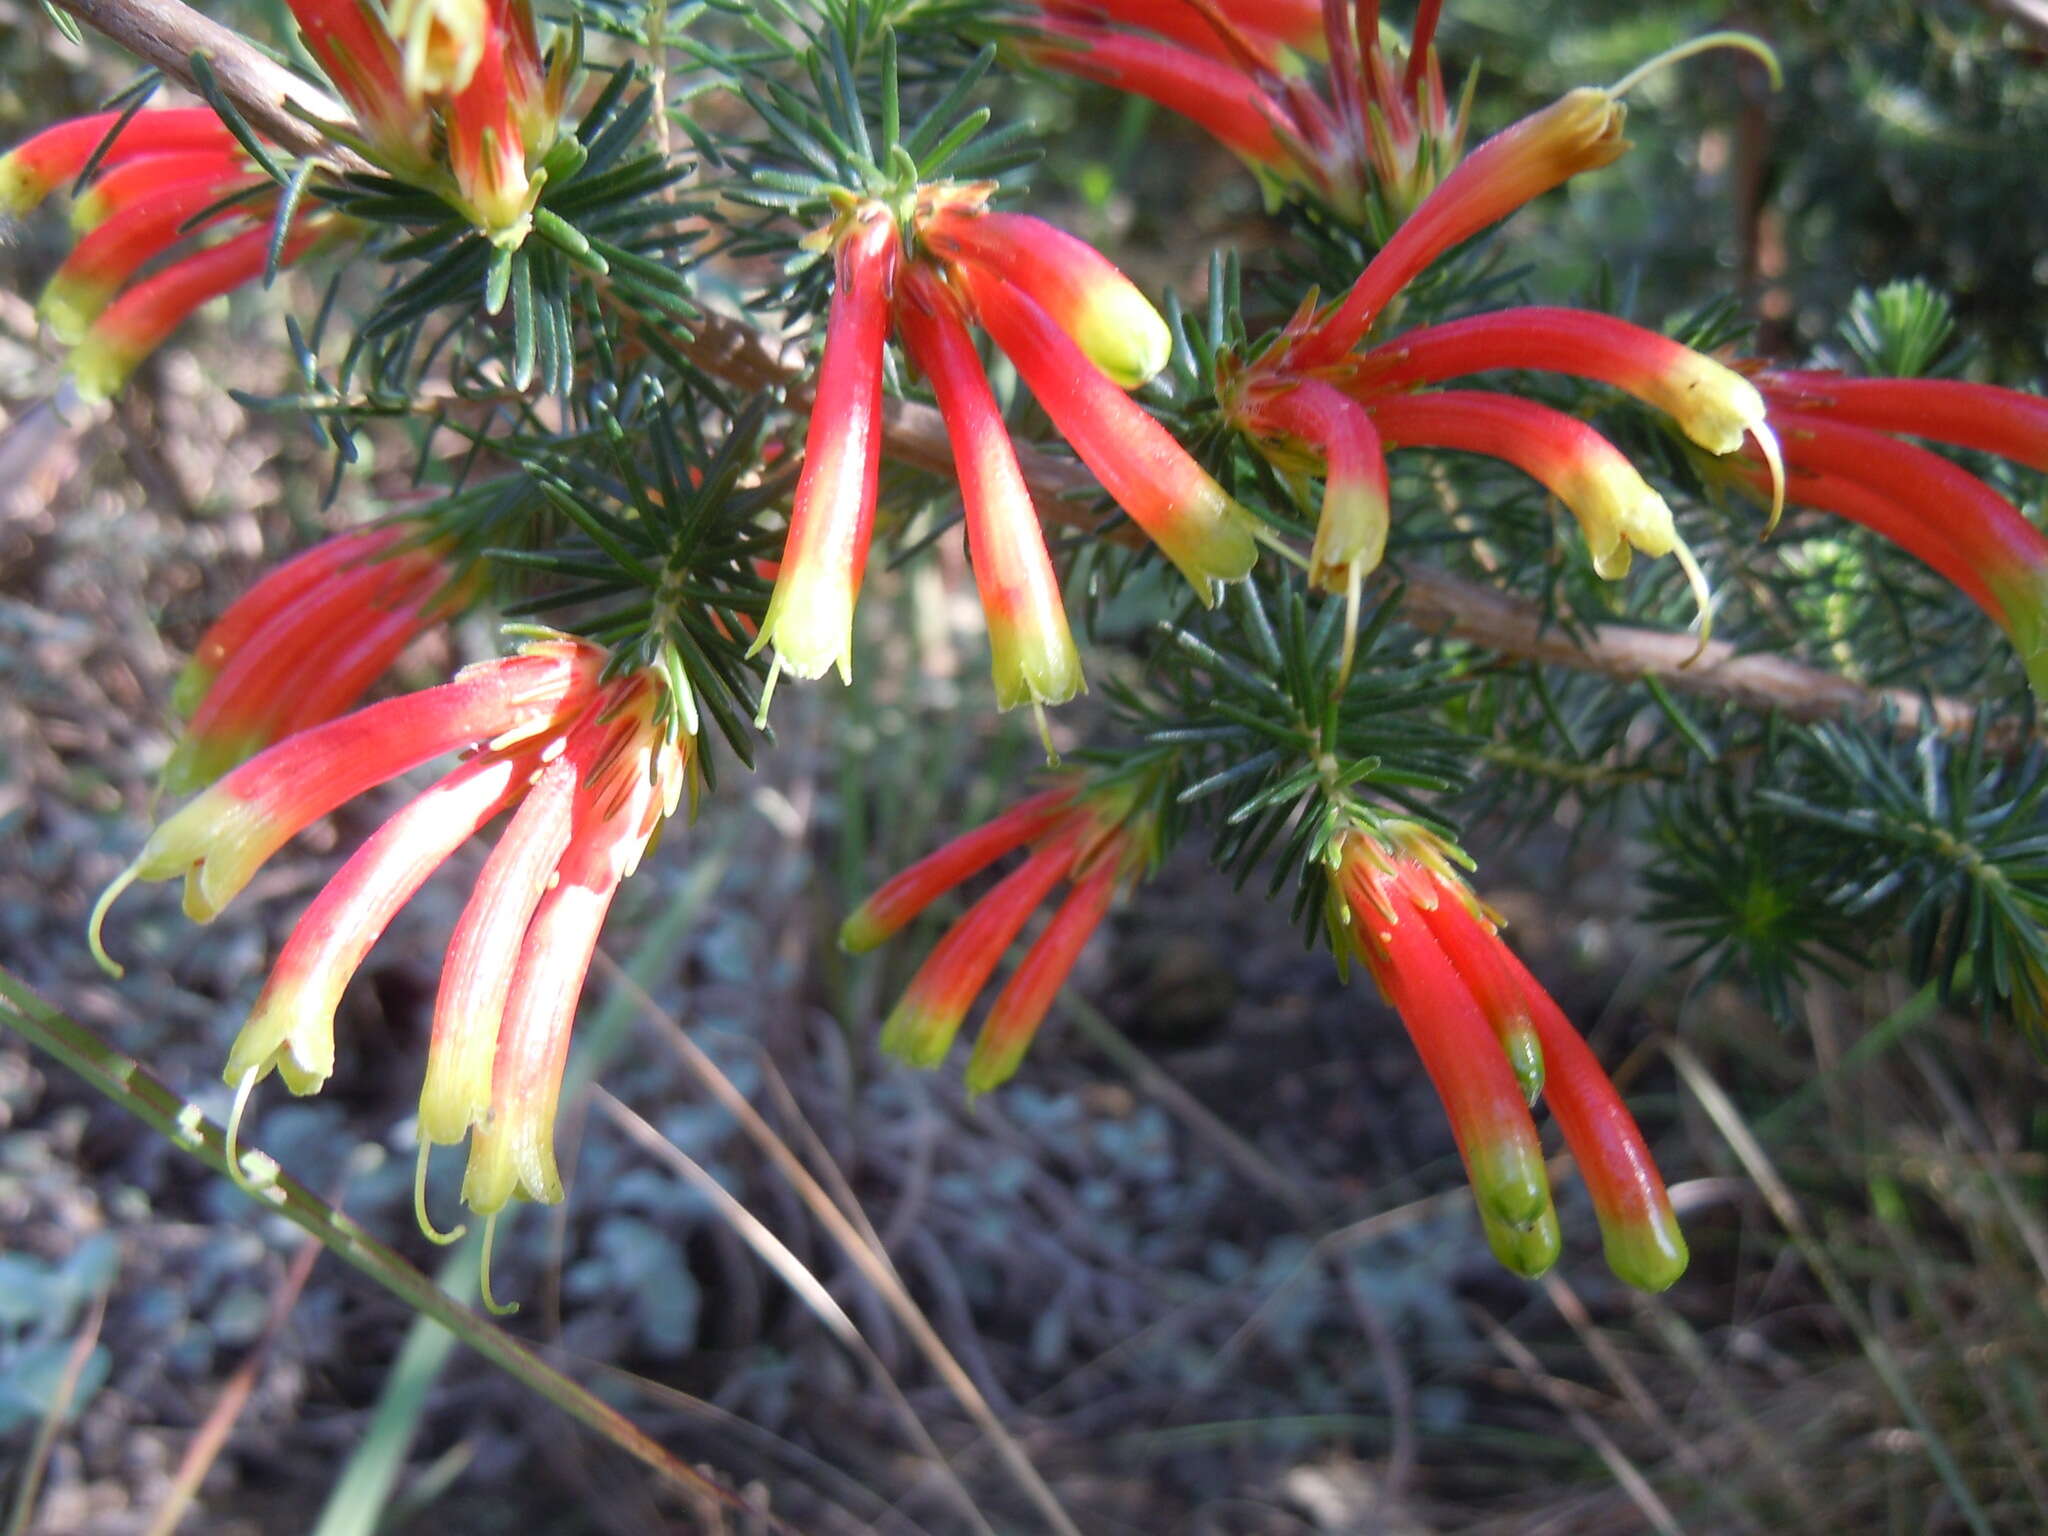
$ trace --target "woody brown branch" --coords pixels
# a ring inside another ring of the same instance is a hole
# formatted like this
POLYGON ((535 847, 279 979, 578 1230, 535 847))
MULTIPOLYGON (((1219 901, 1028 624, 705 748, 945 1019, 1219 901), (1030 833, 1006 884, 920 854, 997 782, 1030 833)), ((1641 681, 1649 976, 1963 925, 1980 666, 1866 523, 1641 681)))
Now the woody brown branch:
MULTIPOLYGON (((1966 701, 1862 686, 1833 673, 1777 656, 1744 653, 1720 640, 1702 649, 1688 636, 1616 624, 1585 626, 1569 634, 1530 603, 1442 572, 1418 567, 1402 571, 1402 613, 1420 628, 1512 656, 1631 681, 1653 677, 1669 688, 1805 720, 1889 712, 1900 730, 1917 731, 1930 715, 1941 731, 1967 730, 1974 712, 1966 701)), ((194 86, 191 57, 204 54, 222 91, 256 130, 283 146, 348 171, 367 169, 358 157, 322 136, 305 118, 346 125, 348 110, 324 91, 266 57, 250 41, 175 0, 53 0, 58 6, 179 82, 194 86)), ((810 404, 809 371, 800 348, 736 318, 705 313, 682 348, 706 372, 741 390, 781 389, 799 409, 810 404)), ((919 467, 949 473, 953 464, 944 425, 934 408, 896 400, 887 407, 884 436, 893 458, 919 467)), ((1075 463, 1020 444, 1021 465, 1048 515, 1076 516, 1070 498, 1099 495, 1092 478, 1075 463)))

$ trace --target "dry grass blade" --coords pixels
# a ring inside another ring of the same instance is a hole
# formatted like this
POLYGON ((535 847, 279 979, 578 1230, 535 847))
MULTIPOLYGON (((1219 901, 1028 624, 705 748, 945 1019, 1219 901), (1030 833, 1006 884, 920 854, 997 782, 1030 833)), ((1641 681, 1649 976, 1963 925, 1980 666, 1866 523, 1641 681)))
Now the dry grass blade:
POLYGON ((105 1315, 108 1291, 102 1289, 95 1297, 89 1313, 66 1356, 65 1365, 26 1460, 5 1536, 19 1536, 29 1525, 58 1432, 68 1414, 80 1380, 96 1344, 105 1315))
POLYGON ((1929 1460, 1956 1505, 1957 1513, 1977 1536, 1992 1536, 1993 1526, 1963 1476, 1955 1456, 1918 1401, 1906 1373, 1866 1309, 1807 1222, 1795 1198, 1731 1099, 1687 1046, 1674 1040, 1665 1047, 1678 1073, 1763 1196, 1769 1208, 1860 1343, 1864 1355, 1922 1445, 1929 1460))
POLYGON ((1636 1415, 1658 1435, 1673 1458, 1696 1483, 1725 1510, 1736 1528, 1749 1532, 1762 1532, 1766 1528, 1741 1499, 1734 1486, 1717 1477, 1689 1436, 1681 1432, 1669 1419, 1639 1375, 1594 1322, 1575 1290, 1554 1270, 1540 1282, 1548 1298, 1619 1391, 1636 1415))
POLYGON ((1495 1348, 1567 1419, 1571 1426, 1600 1459, 1652 1528, 1666 1536, 1683 1536, 1683 1529, 1635 1464, 1548 1373, 1524 1343, 1477 1307, 1467 1310, 1495 1348))
POLYGON ((637 997, 642 1017, 803 1198, 817 1220, 876 1291, 949 1390, 995 1448, 1005 1467, 1051 1528, 1065 1536, 1081 1535, 1055 1494, 910 1295, 884 1254, 880 1254, 717 1064, 619 965, 599 950, 598 963, 614 983, 637 997))
POLYGON ((968 1523, 977 1531, 995 1536, 968 1490, 882 1361, 844 1310, 795 1253, 691 1157, 661 1133, 643 1117, 601 1087, 592 1092, 603 1112, 632 1142, 683 1177, 712 1203, 762 1260, 770 1266, 841 1343, 860 1359, 901 1419, 922 1454, 939 1473, 968 1523))
POLYGON ((324 1247, 310 1234, 302 1241, 273 1299, 258 1340, 227 1381, 182 1457, 171 1485, 148 1528, 148 1536, 170 1536, 184 1519, 207 1472, 224 1447, 262 1373, 276 1341, 290 1317, 324 1247))

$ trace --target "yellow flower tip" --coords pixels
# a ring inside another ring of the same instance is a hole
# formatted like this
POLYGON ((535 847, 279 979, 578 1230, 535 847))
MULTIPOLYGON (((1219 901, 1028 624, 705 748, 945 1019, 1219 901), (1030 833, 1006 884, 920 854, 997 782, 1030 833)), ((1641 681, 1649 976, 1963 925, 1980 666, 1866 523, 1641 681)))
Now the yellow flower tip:
POLYGON ((844 682, 850 683, 854 594, 844 575, 785 566, 749 655, 773 644, 777 668, 799 679, 814 680, 836 669, 844 682))
POLYGON ((838 944, 843 951, 852 954, 868 953, 883 943, 897 930, 883 924, 864 903, 842 923, 838 936, 838 944))
POLYGON ((89 330, 82 341, 73 347, 65 363, 65 371, 79 400, 88 404, 104 403, 120 392, 140 359, 127 348, 115 343, 97 331, 89 330))
MULTIPOLYGON (((493 1060, 495 1052, 495 1031, 484 1035, 479 1048, 462 1052, 458 1059, 445 1050, 437 1054, 430 1049, 428 1065, 419 1103, 417 1134, 422 1141, 442 1145, 459 1144, 473 1127, 487 1124, 491 1113, 493 1060)), ((480 1031, 450 1030, 450 1034, 484 1034, 480 1031)))
POLYGON ((60 272, 47 283, 37 303, 37 314, 57 342, 68 347, 76 347, 85 340, 92 324, 104 309, 111 294, 104 286, 65 278, 60 272))
POLYGON ((1638 1289, 1654 1293, 1666 1290, 1680 1278, 1689 1264, 1689 1251, 1674 1217, 1661 1212, 1647 1219, 1626 1224, 1619 1222, 1603 1223, 1603 1252, 1610 1269, 1621 1280, 1638 1289))
POLYGON ((459 1223, 450 1231, 443 1232, 433 1225, 427 1209, 427 1175, 433 1143, 424 1139, 419 1139, 414 1182, 414 1205, 416 1224, 423 1235, 431 1242, 440 1246, 450 1245, 467 1233, 467 1225, 459 1223))
POLYGON ((256 1071, 260 1079, 275 1069, 296 1097, 318 1093, 334 1070, 332 1011, 306 999, 298 988, 281 986, 267 992, 232 1043, 223 1077, 232 1086, 248 1071, 256 1071))
POLYGON ((1330 595, 1344 595, 1382 563, 1389 529, 1389 508, 1374 486, 1361 482, 1347 484, 1327 483, 1310 554, 1309 579, 1311 586, 1330 595))
POLYGON ((1125 281, 1097 285, 1071 333, 1076 344, 1103 373, 1125 390, 1135 390, 1151 380, 1164 368, 1172 353, 1172 335, 1164 319, 1143 295, 1125 281))
POLYGON ((993 1047, 985 1035, 976 1044, 964 1075, 965 1085, 971 1100, 993 1091, 1009 1081, 1018 1069, 1029 1045, 1029 1037, 1008 1041, 993 1047))
POLYGON ((1538 1222, 1554 1209, 1549 1180, 1539 1143, 1504 1136, 1471 1148, 1471 1174, 1475 1195, 1482 1209, 1513 1228, 1522 1229, 1538 1222))
POLYGON ((461 1200, 473 1212, 492 1222, 517 1193, 518 1179, 506 1138, 502 1133, 480 1126, 471 1141, 461 1191, 461 1200))
POLYGON ((1057 625, 1026 633, 1021 626, 995 621, 989 623, 993 681, 998 709, 1004 711, 1023 705, 1055 705, 1069 701, 1085 689, 1080 657, 1063 619, 1057 625))
POLYGON ((949 1051, 960 1024, 959 1017, 942 1013, 907 996, 890 1015, 883 1028, 880 1044, 885 1053, 915 1067, 930 1069, 940 1065, 949 1051))
POLYGON ((1764 534, 1767 538, 1778 526, 1784 509, 1786 496, 1786 472, 1781 447, 1775 432, 1765 421, 1760 419, 1750 424, 1749 431, 1766 461, 1770 472, 1772 488, 1771 509, 1764 534))
POLYGON ((1511 1272, 1525 1279, 1536 1279, 1553 1268, 1561 1252, 1561 1235, 1553 1210, 1546 1210, 1533 1222, 1523 1226, 1512 1225, 1491 1214, 1482 1203, 1480 1216, 1489 1247, 1498 1261, 1511 1272))
POLYGON ((33 211, 49 193, 50 183, 46 174, 25 163, 22 157, 14 153, 0 155, 0 216, 21 217, 33 211))
POLYGON ((90 914, 87 934, 90 953, 105 972, 117 980, 125 975, 125 967, 112 959, 103 944, 103 930, 106 919, 116 901, 142 874, 142 857, 138 856, 102 891, 90 914))

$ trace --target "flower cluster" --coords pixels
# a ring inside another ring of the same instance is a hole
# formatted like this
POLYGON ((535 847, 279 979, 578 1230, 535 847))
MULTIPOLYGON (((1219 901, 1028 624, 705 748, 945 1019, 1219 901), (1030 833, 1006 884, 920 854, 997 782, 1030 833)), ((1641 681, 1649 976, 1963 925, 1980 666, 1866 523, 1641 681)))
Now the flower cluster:
POLYGON ((988 208, 988 184, 921 186, 906 220, 882 199, 853 200, 815 242, 833 253, 834 285, 805 451, 778 580, 754 648, 774 647, 776 668, 807 678, 850 672, 853 612, 866 561, 880 471, 883 350, 893 327, 931 383, 947 427, 966 511, 970 551, 991 635, 996 690, 1000 705, 1059 703, 1082 689, 1081 672, 1038 516, 968 328, 977 323, 1003 351, 1059 431, 1112 497, 1208 601, 1216 584, 1244 577, 1257 557, 1249 517, 1165 429, 1124 392, 1149 380, 1167 361, 1171 340, 1164 321, 1127 278, 1091 247, 1040 220, 988 208))
POLYGON ((199 923, 211 920, 294 835, 359 794, 455 751, 463 760, 388 821, 349 858, 300 919, 230 1052, 225 1075, 239 1102, 274 1068, 294 1093, 317 1092, 334 1068, 333 1016, 347 983, 391 920, 438 866, 503 810, 513 812, 453 931, 442 973, 419 1119, 422 1180, 428 1148, 472 1137, 463 1198, 477 1213, 494 1214, 513 1198, 560 1199, 551 1133, 575 1007, 609 902, 689 783, 695 761, 689 739, 674 736, 659 675, 643 670, 606 678, 607 654, 584 641, 538 640, 511 657, 475 664, 440 686, 386 700, 285 738, 234 770, 165 821, 100 900, 93 917, 93 943, 114 900, 134 880, 185 879, 185 912, 199 923))
POLYGON ((543 53, 529 0, 395 0, 383 11, 360 0, 290 0, 306 46, 357 117, 363 149, 399 179, 436 192, 500 245, 514 248, 524 241, 546 178, 544 163, 556 144, 568 91, 579 64, 573 47, 543 53))
POLYGON ((162 790, 174 796, 197 790, 274 742, 348 711, 421 632, 465 607, 467 587, 423 529, 403 520, 330 538, 277 567, 231 605, 203 635, 174 689, 172 705, 188 722, 162 773, 162 790))
MULTIPOLYGON (((57 340, 71 349, 66 367, 81 398, 104 399, 117 391, 137 366, 199 305, 259 278, 272 260, 276 198, 268 181, 211 109, 181 109, 95 114, 58 123, 0 156, 0 212, 21 215, 92 169, 96 176, 72 202, 70 218, 77 240, 40 295, 39 313, 57 340)), ((296 261, 333 227, 333 218, 311 211, 297 215, 275 246, 278 263, 296 261)))
POLYGON ((1539 369, 1607 383, 1667 413, 1690 440, 1713 455, 1731 454, 1751 440, 1776 479, 1777 447, 1762 394, 1737 371, 1657 333, 1590 311, 1535 307, 1503 310, 1397 334, 1359 351, 1403 290, 1448 250, 1578 173, 1609 164, 1628 147, 1620 132, 1625 114, 1618 88, 1577 90, 1483 142, 1422 201, 1370 260, 1348 292, 1320 314, 1305 307, 1273 341, 1247 360, 1225 359, 1219 369, 1219 396, 1226 414, 1264 454, 1283 465, 1306 464, 1325 473, 1325 494, 1312 555, 1311 580, 1326 590, 1353 589, 1380 559, 1388 526, 1385 453, 1405 447, 1468 452, 1504 460, 1538 480, 1576 516, 1596 571, 1611 579, 1626 574, 1632 550, 1678 558, 1706 607, 1705 581, 1677 532, 1668 504, 1614 445, 1584 421, 1547 406, 1495 392, 1428 387, 1492 370, 1539 369))
POLYGON ((1125 780, 1085 789, 1072 783, 1044 792, 938 849, 882 886, 845 921, 839 940, 846 950, 864 953, 889 939, 939 898, 1013 851, 1030 848, 1026 860, 968 908, 931 950, 883 1027, 882 1047, 915 1065, 931 1067, 943 1060, 975 1000, 1031 917, 1063 881, 1070 885, 1066 895, 989 1007, 965 1073, 971 1092, 989 1092, 1013 1075, 1056 996, 1119 891, 1137 882, 1157 856, 1156 822, 1139 786, 1125 780))
POLYGON ((1458 161, 1474 75, 1455 108, 1445 95, 1434 38, 1442 0, 1422 0, 1405 47, 1381 23, 1378 0, 1337 0, 1330 4, 1173 0, 1046 0, 1032 21, 1024 52, 1036 63, 1148 98, 1202 126, 1251 167, 1272 200, 1306 192, 1346 223, 1364 224, 1383 240, 1458 161), (1327 62, 1325 95, 1305 80, 1295 50, 1316 54, 1327 62))
POLYGON ((1329 920, 1338 951, 1358 957, 1402 1019, 1450 1120, 1490 1245, 1503 1265, 1532 1277, 1548 1269, 1558 1256, 1560 1240, 1541 1143, 1529 1108, 1545 1098, 1589 1187, 1609 1265, 1620 1278, 1645 1290, 1663 1290, 1682 1274, 1688 1257, 1665 1187, 1632 1117, 1576 1029, 1500 938, 1494 924, 1432 838, 1416 829, 1396 827, 1342 835, 1330 851, 1329 920))

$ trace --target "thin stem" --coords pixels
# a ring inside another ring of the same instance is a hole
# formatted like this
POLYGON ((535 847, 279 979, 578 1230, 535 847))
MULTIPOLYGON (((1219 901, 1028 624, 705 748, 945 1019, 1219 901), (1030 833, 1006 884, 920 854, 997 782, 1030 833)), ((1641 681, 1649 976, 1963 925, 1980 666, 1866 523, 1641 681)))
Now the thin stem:
MULTIPOLYGON (((551 1402, 685 1493, 754 1515, 738 1496, 685 1465, 609 1406, 534 1355, 528 1348, 455 1301, 426 1276, 290 1176, 279 1172, 249 1173, 253 1153, 244 1155, 244 1179, 237 1186, 314 1237, 322 1246, 385 1288, 412 1312, 433 1318, 463 1343, 532 1392, 551 1402)), ((232 1177, 225 1134, 196 1103, 184 1100, 133 1059, 109 1047, 88 1028, 47 1004, 9 970, 0 966, 0 1024, 72 1070, 94 1090, 220 1175, 232 1177)))

